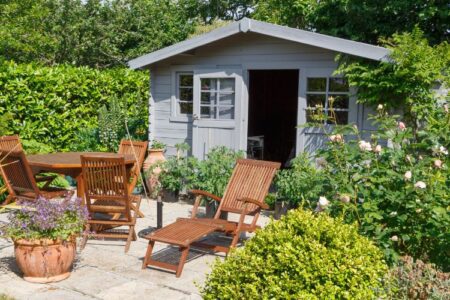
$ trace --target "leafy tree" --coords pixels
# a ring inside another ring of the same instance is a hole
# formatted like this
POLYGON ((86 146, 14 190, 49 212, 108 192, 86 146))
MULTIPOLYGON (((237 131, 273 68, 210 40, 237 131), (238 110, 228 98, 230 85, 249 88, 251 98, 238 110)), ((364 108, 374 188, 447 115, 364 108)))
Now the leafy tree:
POLYGON ((212 24, 216 19, 227 20, 239 20, 249 15, 253 9, 256 0, 180 0, 179 4, 185 8, 191 18, 195 19, 198 18, 205 24, 212 24))
POLYGON ((433 88, 440 85, 450 86, 450 45, 446 42, 431 47, 420 29, 416 28, 410 33, 396 34, 390 39, 384 41, 385 46, 391 50, 390 61, 380 62, 366 62, 368 60, 342 59, 340 67, 338 71, 346 76, 350 85, 358 88, 358 100, 363 103, 367 103, 373 105, 382 104, 391 108, 401 107, 405 115, 405 120, 413 127, 417 126, 417 120, 428 115, 436 100, 433 88))
POLYGON ((442 0, 376 0, 327 0, 323 1, 309 0, 259 0, 252 15, 253 18, 284 25, 305 29, 312 29, 322 33, 369 43, 376 44, 380 37, 389 37, 395 33, 410 31, 417 25, 425 32, 425 36, 434 44, 448 39, 449 35, 450 13, 448 6, 448 1, 442 0))
POLYGON ((186 10, 175 1, 169 0, 89 0, 85 1, 77 0, 5 0, 0 2, 0 34, 3 38, 0 42, 0 57, 19 62, 40 62, 48 65, 66 63, 99 67, 107 67, 117 65, 123 65, 130 59, 169 45, 184 39, 191 33, 195 24, 189 20, 186 10))

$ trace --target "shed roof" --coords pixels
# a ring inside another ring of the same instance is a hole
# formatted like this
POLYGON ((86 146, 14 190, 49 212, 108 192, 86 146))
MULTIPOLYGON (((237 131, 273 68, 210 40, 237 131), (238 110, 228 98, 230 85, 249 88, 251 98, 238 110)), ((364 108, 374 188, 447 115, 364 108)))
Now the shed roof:
POLYGON ((302 30, 255 20, 247 18, 243 18, 242 20, 235 22, 202 35, 189 39, 133 59, 128 62, 131 69, 138 69, 153 64, 157 62, 225 38, 241 33, 251 32, 291 41, 296 42, 347 54, 373 60, 386 60, 389 53, 388 49, 381 47, 354 41, 302 30))

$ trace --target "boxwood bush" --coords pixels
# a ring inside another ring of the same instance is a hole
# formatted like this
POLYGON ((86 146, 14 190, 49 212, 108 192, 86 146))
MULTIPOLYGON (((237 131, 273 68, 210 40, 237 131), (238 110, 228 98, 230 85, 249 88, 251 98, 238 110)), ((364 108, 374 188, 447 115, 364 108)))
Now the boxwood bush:
POLYGON ((245 247, 231 252, 225 261, 216 260, 212 272, 208 276, 201 292, 205 299, 368 299, 384 296, 383 279, 388 269, 381 252, 372 242, 358 234, 357 226, 344 224, 338 219, 334 219, 323 213, 317 215, 297 208, 279 221, 273 221, 265 228, 257 232, 255 236, 245 244, 245 247))

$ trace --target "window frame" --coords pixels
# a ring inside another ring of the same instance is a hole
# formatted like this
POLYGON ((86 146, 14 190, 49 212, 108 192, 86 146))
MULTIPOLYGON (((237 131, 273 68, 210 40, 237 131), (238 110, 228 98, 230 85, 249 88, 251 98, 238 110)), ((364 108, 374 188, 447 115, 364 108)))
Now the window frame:
MULTIPOLYGON (((350 112, 352 111, 351 106, 351 101, 352 95, 350 86, 348 87, 348 91, 344 92, 330 91, 330 79, 334 78, 339 79, 343 79, 343 77, 330 75, 312 75, 310 76, 306 76, 305 84, 306 86, 305 93, 305 97, 306 105, 304 109, 306 123, 308 123, 308 111, 315 111, 316 109, 308 106, 308 95, 325 95, 325 101, 323 109, 325 114, 328 116, 329 108, 328 110, 329 99, 330 97, 342 95, 348 97, 348 108, 334 108, 333 110, 336 112, 347 112, 347 124, 336 124, 338 125, 347 125, 351 123, 350 118, 350 112), (322 78, 326 79, 325 91, 309 91, 308 80, 315 78, 322 78)), ((324 121, 323 125, 331 126, 335 124, 324 121)), ((311 125, 314 126, 314 122, 310 122, 311 125)), ((320 123, 316 123, 317 125, 320 123)))
POLYGON ((194 96, 194 72, 192 71, 179 71, 175 72, 175 99, 174 104, 175 108, 174 115, 176 117, 191 118, 193 114, 194 96), (191 101, 181 100, 180 91, 181 88, 191 88, 192 90, 192 99, 191 101), (181 80, 180 78, 184 75, 191 75, 192 77, 192 86, 181 86, 181 80), (180 104, 183 103, 191 103, 192 105, 192 111, 189 115, 189 113, 181 113, 181 109, 180 104))
POLYGON ((228 121, 234 121, 236 117, 235 113, 236 105, 236 78, 232 77, 200 77, 200 104, 199 102, 200 109, 200 113, 199 118, 205 120, 228 121), (221 91, 221 80, 233 80, 233 89, 231 92, 227 92, 221 91), (202 104, 201 98, 203 93, 214 95, 214 100, 209 103, 214 102, 214 104, 210 104, 208 105, 202 104), (201 111, 203 107, 214 108, 214 117, 207 118, 202 116, 202 112, 201 111), (233 95, 232 104, 220 104, 220 95, 233 95), (209 89, 203 89, 201 83, 202 80, 215 80, 215 86, 209 89), (220 114, 221 108, 225 108, 232 109, 231 118, 220 118, 220 114))

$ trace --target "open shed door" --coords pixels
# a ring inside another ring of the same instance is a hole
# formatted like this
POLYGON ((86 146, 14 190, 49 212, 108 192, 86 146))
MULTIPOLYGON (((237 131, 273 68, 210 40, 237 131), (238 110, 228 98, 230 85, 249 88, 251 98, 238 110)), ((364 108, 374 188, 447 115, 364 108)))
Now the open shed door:
POLYGON ((211 148, 218 146, 225 146, 228 148, 238 150, 240 141, 241 111, 242 79, 242 70, 226 70, 222 71, 214 70, 200 70, 194 72, 194 92, 193 115, 193 130, 192 151, 194 156, 200 159, 204 159, 211 148))

